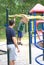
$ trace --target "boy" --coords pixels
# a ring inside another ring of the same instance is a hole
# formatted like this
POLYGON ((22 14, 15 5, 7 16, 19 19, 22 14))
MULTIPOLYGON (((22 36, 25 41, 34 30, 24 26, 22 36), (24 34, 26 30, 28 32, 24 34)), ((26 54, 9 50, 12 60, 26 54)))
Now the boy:
POLYGON ((18 30, 18 45, 23 45, 21 42, 21 41, 23 34, 22 32, 26 22, 26 20, 23 16, 23 18, 21 18, 21 22, 19 23, 18 30))

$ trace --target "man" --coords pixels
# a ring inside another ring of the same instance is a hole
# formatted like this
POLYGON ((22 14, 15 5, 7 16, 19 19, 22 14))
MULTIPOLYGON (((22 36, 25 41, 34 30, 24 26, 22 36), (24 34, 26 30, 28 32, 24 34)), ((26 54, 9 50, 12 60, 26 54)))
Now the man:
POLYGON ((6 29, 6 33, 7 43, 7 47, 9 50, 9 57, 10 65, 15 65, 16 58, 16 54, 15 50, 17 47, 18 53, 20 51, 17 44, 16 36, 15 32, 13 28, 15 25, 15 24, 14 20, 9 20, 9 25, 6 29))

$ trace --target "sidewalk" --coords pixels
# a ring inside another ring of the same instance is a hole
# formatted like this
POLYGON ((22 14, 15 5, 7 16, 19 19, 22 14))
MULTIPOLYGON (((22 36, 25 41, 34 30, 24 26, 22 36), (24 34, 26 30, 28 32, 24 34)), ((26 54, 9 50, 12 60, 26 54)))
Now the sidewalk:
MULTIPOLYGON (((41 50, 37 48, 33 45, 32 46, 32 64, 29 64, 29 45, 28 40, 29 39, 25 40, 22 41, 23 45, 21 45, 23 46, 19 45, 20 51, 20 53, 17 53, 17 56, 16 65, 40 65, 35 62, 35 57, 41 54, 42 54, 42 50, 41 50)), ((7 65, 7 56, 5 56, 1 57, 1 56, 0 57, 1 60, 0 61, 4 64, 0 64, 0 65, 7 65), (2 58, 4 59, 3 60, 1 59, 2 58), (6 64, 4 63, 6 62, 6 64), (5 59, 5 57, 6 57, 6 58, 5 59), (4 60, 6 60, 4 61, 3 61, 4 60)), ((5 50, 7 50, 7 46, 5 45, 1 46, 0 45, 0 49, 5 50)), ((6 44, 6 42, 0 42, 2 44, 6 44)))
POLYGON ((32 46, 32 64, 29 64, 29 47, 27 46, 19 46, 21 52, 19 54, 18 52, 17 62, 16 60, 16 65, 40 65, 35 62, 35 57, 41 54, 43 54, 41 53, 43 52, 34 46, 32 46))

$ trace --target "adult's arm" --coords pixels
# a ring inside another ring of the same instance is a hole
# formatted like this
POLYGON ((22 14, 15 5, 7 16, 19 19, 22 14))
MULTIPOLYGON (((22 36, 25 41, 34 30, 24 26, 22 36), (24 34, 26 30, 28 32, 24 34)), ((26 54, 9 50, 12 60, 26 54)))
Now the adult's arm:
POLYGON ((12 39, 14 43, 14 44, 18 50, 18 53, 20 51, 18 46, 16 37, 12 37, 12 39))

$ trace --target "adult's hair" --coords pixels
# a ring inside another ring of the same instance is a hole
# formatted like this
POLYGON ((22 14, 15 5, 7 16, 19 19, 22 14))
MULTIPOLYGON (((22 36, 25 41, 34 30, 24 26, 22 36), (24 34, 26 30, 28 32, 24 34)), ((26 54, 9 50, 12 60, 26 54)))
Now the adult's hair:
POLYGON ((14 20, 9 20, 9 25, 11 26, 16 22, 14 20))

